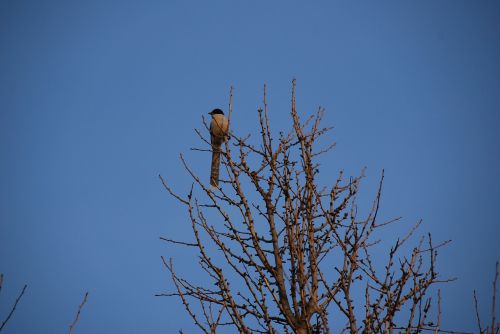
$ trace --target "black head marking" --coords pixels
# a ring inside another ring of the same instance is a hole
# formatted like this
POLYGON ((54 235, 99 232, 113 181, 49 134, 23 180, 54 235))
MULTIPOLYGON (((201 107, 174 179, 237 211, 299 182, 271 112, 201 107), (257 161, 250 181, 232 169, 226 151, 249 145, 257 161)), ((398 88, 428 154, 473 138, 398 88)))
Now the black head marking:
POLYGON ((213 110, 208 114, 213 115, 219 114, 224 115, 224 113, 220 108, 219 110, 218 108, 213 110))

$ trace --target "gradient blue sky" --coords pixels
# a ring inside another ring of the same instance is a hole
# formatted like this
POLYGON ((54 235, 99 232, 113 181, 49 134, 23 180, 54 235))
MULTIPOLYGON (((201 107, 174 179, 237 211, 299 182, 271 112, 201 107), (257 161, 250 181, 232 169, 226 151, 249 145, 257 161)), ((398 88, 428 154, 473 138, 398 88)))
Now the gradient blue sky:
MULTIPOLYGON (((317 1, 308 5, 303 1, 272 2, 266 1, 40 1, 0 0, 0 271, 6 275, 0 299, 0 318, 4 316, 24 283, 30 285, 5 333, 53 333, 66 331, 86 290, 91 292, 75 333, 172 333, 180 328, 189 329, 191 322, 177 299, 158 298, 152 295, 173 288, 160 262, 160 255, 173 256, 180 271, 192 276, 195 258, 158 240, 158 236, 185 237, 189 232, 184 210, 164 192, 157 176, 161 172, 179 192, 187 191, 191 183, 176 157, 183 151, 199 172, 208 176, 209 156, 188 151, 199 144, 193 128, 200 128, 201 116, 215 107, 227 108, 229 86, 235 85, 233 130, 248 133, 256 122, 255 110, 262 104, 262 85, 266 81, 273 129, 288 129, 291 79, 296 77, 300 114, 308 115, 320 105, 326 108, 325 123, 336 126, 332 137, 338 148, 328 156, 322 178, 333 179, 341 168, 352 174, 367 166, 366 190, 370 197, 383 167, 387 171, 381 211, 385 217, 403 216, 408 225, 423 218, 421 233, 432 232, 435 240, 454 240, 440 255, 439 264, 443 276, 460 278, 442 289, 445 327, 455 329, 474 330, 472 291, 478 289, 484 319, 490 312, 490 288, 496 259, 500 259, 498 210, 500 202, 500 1, 317 1)), ((394 240, 397 230, 387 231, 387 239, 394 240)))

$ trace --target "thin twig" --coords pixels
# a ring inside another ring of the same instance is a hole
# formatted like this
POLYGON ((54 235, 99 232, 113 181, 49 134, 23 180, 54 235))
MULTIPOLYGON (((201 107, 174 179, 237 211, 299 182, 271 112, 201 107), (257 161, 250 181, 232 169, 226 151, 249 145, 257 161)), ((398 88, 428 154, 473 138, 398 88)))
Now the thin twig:
POLYGON ((437 323, 435 331, 435 334, 436 334, 440 332, 441 318, 441 296, 440 289, 438 289, 438 310, 437 319, 437 323))
POLYGON ((228 117, 228 129, 230 129, 230 125, 232 112, 232 104, 233 90, 234 90, 232 85, 230 88, 229 104, 228 117))
POLYGON ((171 243, 178 244, 186 246, 197 247, 198 245, 199 244, 193 243, 192 243, 180 241, 175 240, 163 237, 160 237, 161 240, 171 243))
MULTIPOLYGON (((438 332, 438 333, 457 334, 475 334, 472 332, 457 331, 449 330, 441 330, 441 328, 438 332)), ((425 327, 419 326, 421 327, 411 327, 408 329, 416 330, 416 334, 417 333, 420 331, 435 331, 435 328, 433 327, 425 327)), ((392 329, 399 330, 405 330, 408 328, 402 327, 395 327, 392 329)))
POLYGON ((474 302, 476 317, 477 322, 479 331, 479 333, 481 333, 483 332, 479 313, 478 301, 476 293, 476 290, 474 290, 473 293, 474 298, 474 302))
POLYGON ((499 263, 497 260, 496 265, 496 270, 494 279, 493 284, 492 306, 492 319, 491 330, 492 334, 495 333, 496 321, 495 315, 496 309, 496 284, 498 279, 499 273, 499 263))
POLYGON ((76 316, 73 322, 70 326, 68 333, 69 334, 70 334, 73 332, 74 328, 75 327, 77 322, 78 322, 81 311, 86 302, 87 302, 88 292, 86 292, 82 302, 79 306, 76 316))
MULTIPOLYGON (((25 292, 27 285, 25 284, 21 292, 17 298, 11 310, 6 319, 5 319, 0 327, 0 331, 4 328, 6 324, 9 320, 14 312, 16 308, 18 303, 22 297, 25 292)), ((2 276, 2 281, 3 279, 3 274, 2 276)))
POLYGON ((163 177, 160 174, 158 175, 164 187, 169 193, 171 195, 181 202, 185 204, 188 204, 188 202, 175 193, 173 191, 167 184, 163 177))

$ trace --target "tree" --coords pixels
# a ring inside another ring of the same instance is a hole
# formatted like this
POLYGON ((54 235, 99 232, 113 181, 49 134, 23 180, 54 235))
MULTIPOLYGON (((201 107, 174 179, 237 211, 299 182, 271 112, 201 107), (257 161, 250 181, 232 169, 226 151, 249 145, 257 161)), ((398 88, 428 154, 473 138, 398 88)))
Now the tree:
MULTIPOLYGON (((250 135, 243 137, 231 132, 231 139, 222 150, 222 163, 228 178, 221 180, 219 188, 210 187, 188 164, 181 154, 182 164, 193 179, 193 185, 186 198, 175 193, 160 176, 167 191, 186 207, 195 241, 188 242, 162 238, 169 242, 197 250, 200 264, 211 284, 200 285, 180 276, 174 268, 173 261, 162 258, 175 286, 175 291, 163 295, 178 296, 196 325, 205 333, 216 333, 221 327, 232 326, 242 333, 330 333, 330 328, 337 327, 351 333, 390 333, 397 329, 408 333, 425 329, 440 330, 440 310, 436 311, 437 321, 429 320, 431 305, 430 288, 437 283, 447 281, 440 278, 436 270, 437 249, 447 242, 434 245, 430 234, 421 240, 404 255, 405 246, 421 222, 416 223, 405 236, 398 238, 386 253, 385 264, 379 267, 374 259, 373 251, 379 242, 376 233, 401 219, 379 222, 377 218, 384 176, 383 171, 371 210, 365 217, 359 217, 356 198, 363 175, 346 178, 341 171, 329 186, 320 186, 318 179, 320 170, 319 157, 332 149, 334 144, 319 149, 319 142, 332 128, 320 127, 324 109, 302 122, 295 104, 295 80, 292 84, 291 116, 292 126, 290 131, 275 137, 270 130, 265 85, 263 107, 257 111, 260 128, 259 143, 253 143, 250 135)), ((197 131, 201 139, 210 147, 210 143, 201 132, 197 131)), ((232 110, 232 89, 229 106, 229 122, 232 110)))

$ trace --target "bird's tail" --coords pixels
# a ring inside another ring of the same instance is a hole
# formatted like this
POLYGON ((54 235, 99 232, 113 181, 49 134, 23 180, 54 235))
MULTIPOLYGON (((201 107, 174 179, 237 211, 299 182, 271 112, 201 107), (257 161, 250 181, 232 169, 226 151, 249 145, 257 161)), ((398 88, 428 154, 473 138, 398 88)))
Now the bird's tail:
POLYGON ((221 146, 219 145, 212 145, 212 160, 211 167, 210 184, 215 187, 218 187, 219 179, 220 159, 221 150, 221 146))

